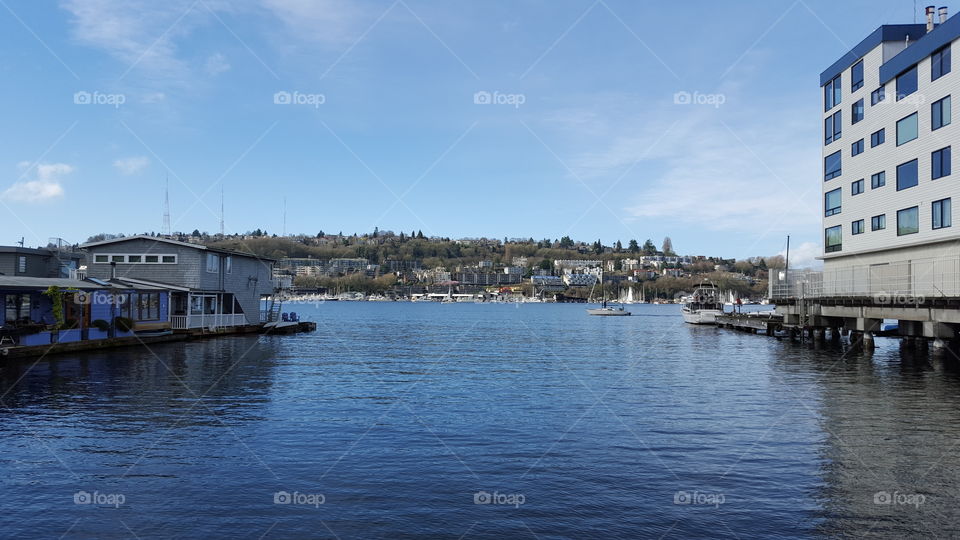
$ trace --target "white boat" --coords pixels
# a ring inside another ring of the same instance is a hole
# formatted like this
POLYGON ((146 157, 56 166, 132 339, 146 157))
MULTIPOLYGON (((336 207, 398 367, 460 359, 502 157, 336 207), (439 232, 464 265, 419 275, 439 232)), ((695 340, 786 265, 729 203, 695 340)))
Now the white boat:
MULTIPOLYGON (((621 304, 619 307, 608 306, 603 291, 603 275, 601 270, 599 280, 601 286, 602 306, 599 308, 589 308, 586 310, 589 315, 600 316, 630 316, 631 312, 625 310, 621 304)), ((591 296, 592 298, 593 289, 591 289, 591 296)))
POLYGON ((709 282, 702 282, 694 291, 692 295, 686 298, 681 311, 685 322, 693 324, 715 324, 717 315, 723 315, 723 308, 722 297, 718 288, 709 282))

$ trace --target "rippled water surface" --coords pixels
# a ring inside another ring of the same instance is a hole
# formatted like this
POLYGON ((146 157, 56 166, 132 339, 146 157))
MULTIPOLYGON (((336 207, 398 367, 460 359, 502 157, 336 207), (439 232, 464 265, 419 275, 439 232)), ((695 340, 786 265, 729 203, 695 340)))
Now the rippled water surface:
POLYGON ((956 536, 960 475, 960 377, 951 353, 917 351, 881 338, 873 355, 847 351, 844 345, 819 347, 682 323, 677 306, 632 306, 633 318, 586 317, 583 306, 339 303, 297 309, 319 323, 317 333, 292 336, 243 336, 6 363, 0 376, 0 474, 3 490, 0 537, 89 538, 452 538, 717 537, 956 536))

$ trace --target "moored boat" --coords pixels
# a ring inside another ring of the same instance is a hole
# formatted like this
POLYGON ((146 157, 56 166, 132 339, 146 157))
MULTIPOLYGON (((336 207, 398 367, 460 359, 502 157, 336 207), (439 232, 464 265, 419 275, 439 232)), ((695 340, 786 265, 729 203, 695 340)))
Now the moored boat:
POLYGON ((708 281, 700 284, 694 291, 692 295, 686 298, 681 311, 685 322, 693 324, 715 324, 717 315, 723 315, 723 307, 722 298, 719 289, 708 281))

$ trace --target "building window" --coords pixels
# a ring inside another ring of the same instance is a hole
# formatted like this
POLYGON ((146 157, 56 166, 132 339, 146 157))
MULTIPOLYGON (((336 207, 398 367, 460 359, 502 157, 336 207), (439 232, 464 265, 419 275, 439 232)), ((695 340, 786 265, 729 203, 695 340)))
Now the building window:
POLYGON ((851 71, 851 92, 855 92, 864 86, 864 77, 863 60, 861 60, 853 65, 851 71))
POLYGON ((229 274, 232 273, 232 256, 225 256, 224 261, 225 273, 229 274))
POLYGON ((145 262, 148 263, 159 263, 159 256, 157 255, 146 255, 145 258, 145 262))
POLYGON ((841 152, 839 151, 829 155, 824 158, 824 180, 826 181, 841 175, 841 152))
POLYGON ((885 213, 877 216, 873 216, 871 219, 871 230, 876 231, 885 229, 885 213))
POLYGON ((851 183, 851 194, 854 195, 860 194, 864 192, 864 179, 860 179, 851 183))
POLYGON ((824 132, 825 144, 828 144, 841 138, 842 130, 842 111, 838 111, 831 115, 828 115, 824 122, 824 132))
POLYGON ((931 106, 931 130, 936 130, 951 123, 951 97, 949 96, 935 102, 931 106))
POLYGON ((885 142, 885 127, 871 134, 871 148, 875 147, 885 142))
POLYGON ((918 113, 913 113, 897 122, 897 147, 915 139, 918 137, 918 113))
POLYGON ((949 44, 944 47, 934 52, 931 56, 931 81, 936 80, 942 76, 951 72, 951 50, 949 44))
POLYGON ((897 211, 897 235, 899 236, 919 233, 919 225, 918 206, 897 211))
POLYGON ((828 253, 841 251, 842 247, 842 238, 841 225, 836 226, 825 229, 825 252, 828 253))
POLYGON ((851 120, 852 124, 855 124, 862 120, 864 115, 864 104, 862 98, 856 102, 852 106, 852 116, 851 120))
POLYGON ((94 256, 94 262, 97 263, 105 263, 109 262, 108 256, 106 255, 104 255, 98 254, 94 256))
POLYGON ((851 145, 851 155, 854 156, 858 155, 864 151, 864 140, 860 139, 851 145))
POLYGON ((942 149, 932 152, 931 157, 932 179, 937 179, 951 174, 951 147, 947 147, 942 149))
POLYGON ((898 101, 915 92, 918 89, 917 68, 915 64, 913 67, 908 70, 901 73, 896 80, 896 100, 898 101))
POLYGON ((25 256, 19 256, 18 259, 18 272, 21 273, 25 273, 27 270, 27 257, 25 256))
POLYGON ((915 159, 897 166, 897 191, 909 188, 918 185, 918 160, 915 159))
POLYGON ((875 105, 885 100, 885 87, 881 87, 871 92, 871 106, 875 105))
POLYGON ((824 87, 824 100, 825 106, 824 110, 826 111, 841 103, 842 88, 841 87, 841 75, 837 75, 836 77, 827 83, 824 87))
POLYGON ((952 223, 951 212, 951 198, 947 198, 941 200, 933 201, 932 206, 932 229, 938 229, 950 227, 952 223))
POLYGON ((862 220, 857 220, 852 222, 851 227, 852 231, 852 235, 856 235, 864 233, 864 220, 860 219, 862 220))
POLYGON ((177 259, 176 255, 166 255, 162 256, 162 263, 167 264, 176 264, 177 260, 177 259))
POLYGON ((206 259, 206 271, 209 273, 217 273, 219 270, 219 265, 220 259, 218 255, 210 253, 208 253, 206 259))
POLYGON ((876 189, 885 186, 885 171, 881 171, 881 172, 873 174, 871 177, 871 188, 876 189))
POLYGON ((841 213, 841 205, 842 191, 840 187, 824 194, 824 215, 827 217, 841 213))

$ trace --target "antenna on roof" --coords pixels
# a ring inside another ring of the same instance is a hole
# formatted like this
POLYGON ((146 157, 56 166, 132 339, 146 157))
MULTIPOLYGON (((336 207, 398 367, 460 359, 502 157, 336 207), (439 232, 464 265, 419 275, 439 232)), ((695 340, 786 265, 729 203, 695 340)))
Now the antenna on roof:
POLYGON ((22 236, 20 241, 18 243, 20 247, 24 247, 25 240, 26 239, 22 236))
POLYGON ((167 173, 165 186, 164 209, 163 218, 162 235, 171 236, 170 210, 169 199, 169 176, 167 173))

